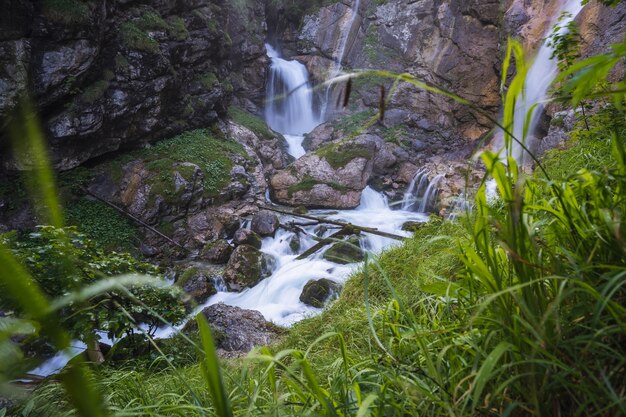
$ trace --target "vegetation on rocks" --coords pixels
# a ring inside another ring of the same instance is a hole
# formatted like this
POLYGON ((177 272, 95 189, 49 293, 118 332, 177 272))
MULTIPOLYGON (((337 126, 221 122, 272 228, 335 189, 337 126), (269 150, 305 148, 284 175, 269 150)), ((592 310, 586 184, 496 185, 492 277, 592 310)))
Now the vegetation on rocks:
POLYGON ((230 117, 234 122, 247 128, 263 139, 274 139, 278 135, 269 128, 263 119, 235 106, 232 106, 227 110, 230 117))

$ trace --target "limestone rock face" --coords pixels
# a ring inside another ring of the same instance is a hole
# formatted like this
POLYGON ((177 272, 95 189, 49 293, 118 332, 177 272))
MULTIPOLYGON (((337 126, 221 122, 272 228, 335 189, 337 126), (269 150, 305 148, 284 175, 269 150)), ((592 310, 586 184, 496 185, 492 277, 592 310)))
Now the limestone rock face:
MULTIPOLYGON (((83 2, 73 11, 57 10, 59 2, 9 1, 0 20, 0 121, 17 111, 19 96, 28 92, 38 113, 51 149, 52 162, 59 170, 67 170, 95 157, 122 149, 134 148, 196 128, 209 126, 225 113, 232 95, 246 97, 250 106, 262 102, 266 60, 264 46, 266 26, 264 22, 264 1, 245 2, 244 10, 224 0, 197 0, 186 2, 147 0, 116 2, 83 2), (234 65, 242 72, 232 71, 234 65)), ((13 161, 3 149, 1 163, 10 170, 29 168, 13 161)), ((8 147, 8 138, 0 137, 0 146, 8 147)))

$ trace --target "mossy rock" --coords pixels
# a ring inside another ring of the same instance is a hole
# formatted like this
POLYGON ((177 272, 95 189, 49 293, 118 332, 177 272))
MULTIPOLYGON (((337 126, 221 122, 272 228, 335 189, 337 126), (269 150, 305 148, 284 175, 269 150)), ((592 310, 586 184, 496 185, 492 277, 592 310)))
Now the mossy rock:
POLYGON ((240 229, 235 232, 233 238, 233 242, 236 246, 243 245, 248 245, 253 247, 257 249, 261 249, 262 245, 262 238, 256 233, 251 230, 247 229, 240 229))
POLYGON ((326 302, 334 296, 337 296, 340 291, 341 286, 335 282, 325 278, 318 280, 311 280, 306 283, 302 292, 299 298, 304 304, 318 308, 322 308, 326 302))
POLYGON ((200 259, 210 262, 218 264, 225 264, 229 261, 234 249, 225 239, 221 239, 214 242, 211 242, 205 245, 200 254, 200 259))
POLYGON ((217 291, 213 283, 213 275, 210 270, 197 267, 191 267, 186 270, 176 281, 175 285, 179 286, 182 290, 197 302, 204 302, 211 296, 217 293, 217 291))
POLYGON ((420 228, 424 226, 425 222, 413 221, 406 221, 402 226, 402 230, 405 231, 414 232, 420 228))
POLYGON ((262 278, 262 253, 254 247, 247 245, 240 245, 234 251, 226 267, 224 278, 227 284, 231 290, 238 291, 252 287, 258 283, 262 278))
POLYGON ((337 243, 332 246, 323 254, 323 258, 329 261, 340 264, 347 264, 361 262, 365 259, 365 255, 363 251, 360 247, 358 238, 351 238, 346 241, 337 243))

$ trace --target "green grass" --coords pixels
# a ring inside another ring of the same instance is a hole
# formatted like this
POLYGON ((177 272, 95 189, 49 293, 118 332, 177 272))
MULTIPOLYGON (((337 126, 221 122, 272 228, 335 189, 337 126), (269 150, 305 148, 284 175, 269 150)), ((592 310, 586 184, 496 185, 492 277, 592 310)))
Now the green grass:
POLYGON ((321 182, 310 176, 306 175, 301 182, 294 184, 288 188, 288 193, 289 197, 296 193, 300 191, 308 191, 312 190, 315 185, 321 184, 325 184, 340 192, 345 192, 350 189, 338 183, 334 182, 321 182))
POLYGON ((268 127, 264 120, 236 106, 231 106, 228 110, 229 117, 236 123, 249 129, 262 139, 273 139, 277 138, 277 134, 268 127))
POLYGON ((183 41, 189 38, 189 33, 184 20, 181 17, 175 16, 168 19, 169 24, 168 31, 172 37, 179 41, 183 41))

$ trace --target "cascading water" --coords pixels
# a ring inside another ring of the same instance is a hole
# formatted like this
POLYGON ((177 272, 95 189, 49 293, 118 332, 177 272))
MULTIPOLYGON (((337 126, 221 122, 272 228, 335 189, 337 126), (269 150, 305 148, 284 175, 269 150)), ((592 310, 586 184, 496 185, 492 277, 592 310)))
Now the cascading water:
MULTIPOLYGON (((328 75, 328 79, 332 80, 335 77, 340 73, 343 65, 349 40, 355 23, 359 15, 359 11, 361 0, 354 0, 352 6, 349 8, 349 18, 346 23, 338 22, 339 26, 344 28, 342 32, 338 47, 333 55, 333 63, 329 69, 328 75)), ((329 104, 334 102, 333 95, 334 84, 330 83, 326 89, 324 98, 321 104, 320 118, 326 119, 328 115, 328 108, 329 104)), ((346 13, 344 19, 348 16, 346 13)))
MULTIPOLYGON (((560 34, 567 31, 567 24, 573 20, 583 8, 580 0, 563 0, 558 12, 554 17, 543 42, 527 75, 523 92, 516 98, 515 115, 515 121, 513 129, 513 133, 517 139, 523 140, 524 124, 529 111, 531 111, 528 132, 529 137, 525 139, 525 145, 528 149, 533 150, 535 139, 533 134, 537 127, 541 111, 541 105, 531 109, 535 104, 543 102, 548 96, 550 86, 558 74, 557 61, 552 58, 553 49, 549 44, 548 37, 557 18, 564 14, 564 18, 561 22, 560 34)), ((513 144, 513 155, 518 162, 523 164, 528 157, 518 144, 513 144)), ((499 149, 503 147, 503 142, 501 138, 497 143, 499 149)))

